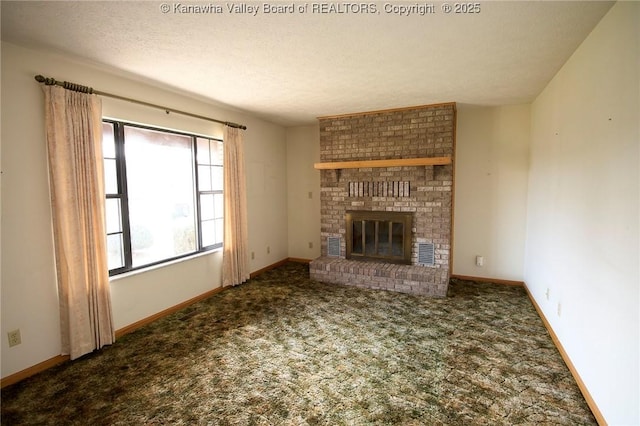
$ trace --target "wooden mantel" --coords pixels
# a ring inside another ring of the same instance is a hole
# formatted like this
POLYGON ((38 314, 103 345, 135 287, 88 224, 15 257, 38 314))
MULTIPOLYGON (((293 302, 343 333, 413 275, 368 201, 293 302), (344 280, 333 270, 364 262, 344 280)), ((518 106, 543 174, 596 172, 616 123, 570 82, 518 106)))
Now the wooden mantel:
POLYGON ((320 170, 342 169, 357 168, 374 168, 391 167, 414 166, 448 165, 452 163, 452 159, 449 155, 444 157, 432 157, 416 158, 396 159, 374 160, 360 160, 350 161, 328 162, 315 163, 313 168, 320 170))

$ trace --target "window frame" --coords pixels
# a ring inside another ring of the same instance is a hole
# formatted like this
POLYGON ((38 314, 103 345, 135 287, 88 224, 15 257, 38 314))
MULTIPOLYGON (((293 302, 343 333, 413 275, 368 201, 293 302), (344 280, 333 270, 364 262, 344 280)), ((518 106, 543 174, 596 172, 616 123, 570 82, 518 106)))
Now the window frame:
MULTIPOLYGON (((203 253, 216 251, 222 249, 223 242, 204 246, 202 231, 202 209, 200 197, 201 193, 212 193, 221 194, 224 198, 224 178, 220 190, 213 190, 201 191, 200 186, 198 168, 198 139, 207 139, 209 143, 213 141, 223 143, 222 139, 200 134, 157 127, 108 118, 102 118, 102 124, 109 124, 113 127, 116 168, 117 194, 107 193, 105 188, 105 208, 107 199, 120 199, 120 211, 121 231, 106 234, 107 236, 122 233, 122 246, 123 266, 108 270, 110 277, 126 273, 164 264, 203 253), (191 141, 192 174, 193 182, 192 186, 195 212, 194 219, 196 248, 192 251, 133 267, 133 254, 131 240, 130 218, 127 179, 126 155, 125 150, 125 127, 130 127, 164 133, 189 137, 191 141)), ((103 160, 112 158, 103 156, 103 160)), ((224 163, 220 166, 224 172, 224 163)), ((224 209, 221 218, 224 220, 224 209)))

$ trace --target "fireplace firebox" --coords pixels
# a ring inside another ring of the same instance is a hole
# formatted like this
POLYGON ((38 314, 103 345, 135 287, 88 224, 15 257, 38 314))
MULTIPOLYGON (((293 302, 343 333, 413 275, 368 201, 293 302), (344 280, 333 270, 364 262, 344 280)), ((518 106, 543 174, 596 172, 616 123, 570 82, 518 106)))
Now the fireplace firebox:
POLYGON ((346 259, 382 261, 403 264, 411 264, 412 230, 412 222, 413 218, 410 212, 372 211, 346 211, 346 259))

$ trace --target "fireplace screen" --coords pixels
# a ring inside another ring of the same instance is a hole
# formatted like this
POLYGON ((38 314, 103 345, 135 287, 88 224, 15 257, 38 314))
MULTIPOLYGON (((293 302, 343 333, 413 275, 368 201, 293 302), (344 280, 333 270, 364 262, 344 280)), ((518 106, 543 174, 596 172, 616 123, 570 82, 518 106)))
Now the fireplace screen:
POLYGON ((346 258, 351 259, 375 260, 396 263, 411 264, 411 239, 412 213, 379 211, 349 211, 346 215, 346 225, 347 237, 346 258))

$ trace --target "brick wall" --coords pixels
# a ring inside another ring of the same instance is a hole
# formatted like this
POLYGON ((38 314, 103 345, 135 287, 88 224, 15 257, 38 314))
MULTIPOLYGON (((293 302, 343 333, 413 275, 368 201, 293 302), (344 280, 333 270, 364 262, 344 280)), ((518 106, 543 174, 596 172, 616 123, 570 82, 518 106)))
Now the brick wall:
MULTIPOLYGON (((345 257, 346 243, 345 214, 347 210, 382 210, 413 212, 412 264, 417 264, 417 243, 431 243, 435 245, 436 263, 431 269, 441 287, 443 280, 448 282, 450 247, 451 249, 453 165, 425 166, 321 170, 321 218, 322 256, 327 257, 327 237, 341 237, 341 258, 345 257)), ((320 152, 321 162, 453 156, 455 141, 455 103, 332 117, 320 118, 320 152)), ((428 274, 427 270, 421 270, 420 275, 428 274)))

